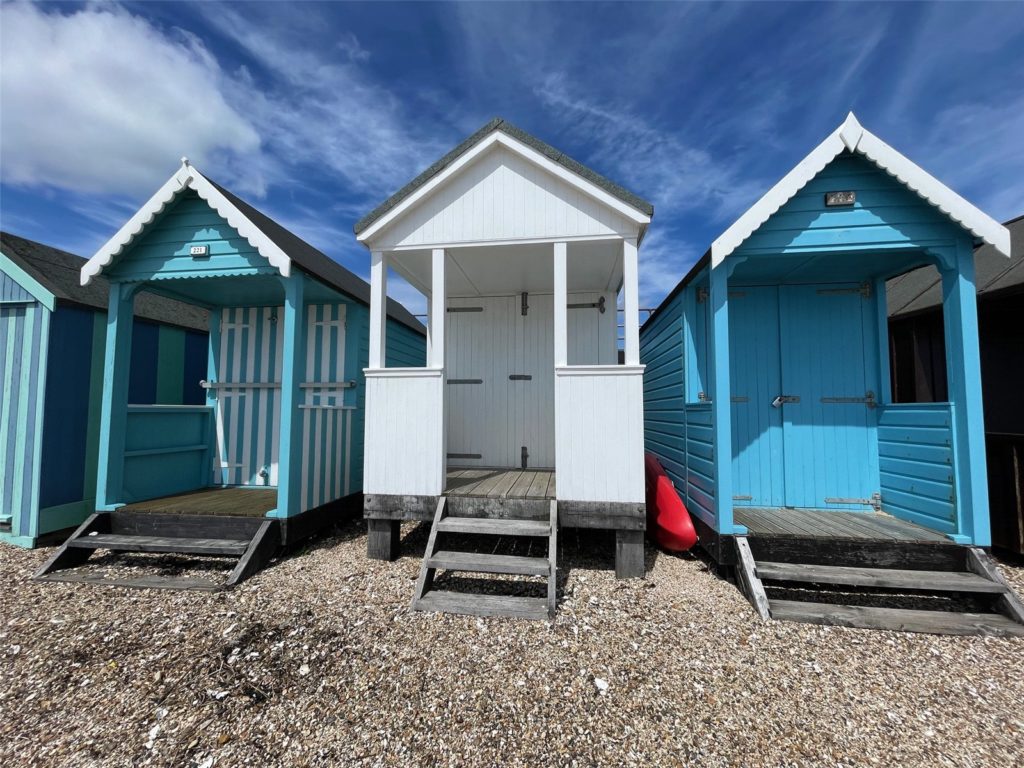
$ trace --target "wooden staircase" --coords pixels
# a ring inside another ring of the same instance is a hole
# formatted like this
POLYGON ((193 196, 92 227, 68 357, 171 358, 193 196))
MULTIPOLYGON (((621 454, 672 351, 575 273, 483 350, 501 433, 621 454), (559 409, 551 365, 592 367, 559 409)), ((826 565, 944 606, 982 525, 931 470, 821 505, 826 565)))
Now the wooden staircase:
POLYGON ((443 495, 438 502, 412 603, 414 610, 485 616, 499 616, 529 619, 551 619, 555 615, 557 600, 557 502, 550 501, 549 520, 534 520, 507 518, 448 517, 448 501, 443 495), (439 590, 433 588, 437 570, 460 572, 547 577, 547 598, 439 590), (440 549, 440 540, 449 534, 464 534, 487 537, 531 537, 546 538, 548 542, 548 557, 504 555, 440 549))
POLYGON ((279 522, 264 518, 118 512, 93 513, 40 569, 33 577, 37 581, 87 583, 126 587, 213 591, 233 587, 265 566, 280 546, 279 522), (167 553, 209 557, 237 557, 237 563, 226 581, 184 577, 150 576, 111 578, 75 570, 101 549, 121 553, 167 553))
POLYGON ((958 635, 1024 636, 1024 606, 983 550, 953 545, 923 545, 911 550, 903 568, 888 567, 882 564, 893 559, 887 552, 875 557, 863 556, 861 563, 824 564, 811 555, 801 558, 790 553, 785 563, 766 559, 772 552, 754 552, 746 537, 736 536, 738 584, 762 619, 874 629, 958 635), (888 607, 861 603, 890 601, 894 595, 913 595, 929 602, 968 598, 986 610, 972 611, 888 607), (771 598, 769 591, 799 590, 808 600, 771 598), (842 594, 857 593, 857 605, 842 603, 842 594))

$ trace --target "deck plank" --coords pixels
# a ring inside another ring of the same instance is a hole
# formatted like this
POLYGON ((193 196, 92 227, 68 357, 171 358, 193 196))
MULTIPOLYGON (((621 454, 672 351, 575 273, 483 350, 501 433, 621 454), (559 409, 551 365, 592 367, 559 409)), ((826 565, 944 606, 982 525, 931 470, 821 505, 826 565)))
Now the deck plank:
POLYGON ((118 508, 122 512, 238 516, 249 517, 261 517, 277 507, 277 489, 272 488, 219 487, 202 489, 196 491, 132 503, 118 508))
POLYGON ((735 507, 736 522, 747 527, 751 535, 862 539, 876 541, 913 541, 944 542, 948 540, 942 534, 879 512, 861 512, 832 510, 743 507, 735 507))

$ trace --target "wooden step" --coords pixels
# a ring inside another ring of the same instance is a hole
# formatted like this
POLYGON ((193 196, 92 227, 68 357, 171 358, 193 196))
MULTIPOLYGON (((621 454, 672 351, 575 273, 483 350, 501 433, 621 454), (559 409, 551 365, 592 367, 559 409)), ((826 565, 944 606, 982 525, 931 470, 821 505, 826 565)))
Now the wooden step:
POLYGON ((1007 591, 1005 586, 973 573, 963 572, 908 570, 835 566, 794 563, 758 562, 756 566, 757 577, 765 581, 780 581, 900 589, 935 592, 960 592, 1000 594, 1007 591))
POLYGON ((415 610, 453 613, 466 615, 489 616, 542 620, 548 618, 548 606, 545 598, 466 593, 434 590, 416 600, 413 606, 415 610))
POLYGON ((438 551, 427 559, 427 567, 455 571, 502 574, 542 576, 548 576, 550 569, 550 564, 547 558, 452 551, 438 551))
POLYGON ((56 571, 56 572, 35 577, 37 581, 64 583, 82 583, 133 588, 208 591, 216 591, 225 587, 224 583, 215 580, 184 577, 167 577, 151 576, 111 578, 96 574, 77 573, 69 571, 56 571))
POLYGON ((871 629, 882 629, 935 634, 970 635, 1024 636, 1024 626, 1000 614, 969 613, 856 606, 781 600, 771 600, 769 605, 772 618, 778 620, 871 629))
POLYGON ((132 552, 173 553, 208 555, 241 556, 246 552, 249 542, 245 540, 200 538, 165 537, 93 533, 69 540, 67 546, 71 548, 90 549, 109 549, 132 552))
POLYGON ((454 517, 446 517, 439 520, 436 525, 438 531, 448 533, 462 533, 533 537, 548 537, 550 533, 550 522, 544 521, 513 519, 454 517))

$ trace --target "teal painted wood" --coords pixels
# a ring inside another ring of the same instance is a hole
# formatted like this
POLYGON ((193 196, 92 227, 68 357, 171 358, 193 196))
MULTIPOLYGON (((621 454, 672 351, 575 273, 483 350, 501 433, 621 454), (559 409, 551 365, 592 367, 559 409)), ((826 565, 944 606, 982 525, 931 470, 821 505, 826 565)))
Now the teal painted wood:
POLYGON ((909 248, 954 242, 964 238, 963 230, 943 214, 865 158, 845 153, 836 158, 777 212, 759 227, 734 253, 738 256, 767 256, 804 251, 909 248), (857 203, 851 208, 825 208, 822 201, 826 191, 856 191, 857 203))
POLYGON ((28 303, 33 304, 37 303, 36 298, 10 275, 0 270, 0 304, 23 304, 28 303))
POLYGON ((97 485, 97 509, 110 510, 123 503, 124 456, 134 297, 136 286, 126 283, 111 282, 106 323, 107 329, 104 353, 104 368, 97 485))
POLYGON ((38 302, 43 308, 52 312, 56 306, 56 300, 53 294, 6 255, 0 252, 0 304, 18 304, 38 302))
POLYGON ((299 513, 301 504, 301 457, 302 425, 298 407, 302 399, 301 384, 306 345, 305 341, 306 333, 304 291, 305 281, 300 277, 282 278, 285 285, 285 303, 283 315, 283 340, 280 421, 279 425, 280 439, 278 506, 272 515, 276 517, 289 517, 299 513))
POLYGON ((126 408, 123 467, 123 481, 119 501, 125 504, 202 488, 208 484, 210 460, 210 435, 213 417, 212 409, 206 406, 132 405, 126 408))
POLYGON ((192 190, 187 190, 177 197, 115 261, 104 273, 110 280, 128 282, 236 275, 277 274, 276 270, 214 210, 192 190), (189 249, 194 246, 208 246, 209 257, 193 259, 189 249))
POLYGON ((957 529, 955 535, 958 540, 978 546, 991 546, 985 437, 983 416, 974 257, 970 242, 961 237, 952 249, 947 260, 952 266, 942 271, 942 279, 948 391, 954 417, 953 426, 956 466, 957 529))
POLYGON ((718 484, 716 471, 721 465, 715 461, 715 439, 714 416, 711 403, 691 404, 685 406, 686 421, 684 426, 686 442, 685 462, 686 468, 685 480, 682 485, 688 510, 716 530, 720 530, 716 511, 717 507, 715 502, 718 484))
POLYGON ((425 337, 402 324, 389 319, 386 325, 386 333, 385 350, 386 356, 385 367, 423 367, 426 363, 426 356, 425 337))
POLYGON ((4 365, 0 380, 2 395, 0 399, 0 468, 3 472, 0 482, 0 517, 10 520, 11 532, 3 536, 18 543, 33 540, 37 534, 41 447, 43 424, 43 398, 46 382, 46 360, 50 314, 43 304, 33 301, 29 303, 0 304, 0 360, 4 365))
POLYGON ((958 535, 960 528, 957 511, 952 406, 947 403, 889 404, 878 409, 878 440, 880 459, 880 479, 883 510, 895 516, 947 534, 958 535))
POLYGON ((731 415, 733 468, 733 501, 735 506, 783 506, 785 502, 783 419, 783 409, 770 406, 773 399, 783 391, 781 366, 778 286, 750 286, 729 291, 730 327, 730 366, 732 381, 731 415))
POLYGON ((685 356, 682 322, 684 300, 680 294, 645 328, 640 340, 640 359, 644 367, 644 404, 645 450, 657 456, 666 472, 679 489, 684 489, 686 469, 684 424, 685 420, 684 360, 685 356))

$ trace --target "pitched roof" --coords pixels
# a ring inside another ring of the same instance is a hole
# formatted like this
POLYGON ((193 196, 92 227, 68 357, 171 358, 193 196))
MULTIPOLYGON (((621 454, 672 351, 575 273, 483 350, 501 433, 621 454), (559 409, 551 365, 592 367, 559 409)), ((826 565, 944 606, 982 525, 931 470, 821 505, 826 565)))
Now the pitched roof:
MULTIPOLYGON (((100 276, 88 285, 80 285, 79 278, 85 259, 74 254, 6 232, 0 232, 0 247, 5 255, 43 286, 59 300, 104 311, 108 309, 109 283, 100 276)), ((209 313, 200 307, 143 292, 135 298, 135 316, 152 321, 207 332, 209 324, 209 313)))
POLYGON ((749 209, 712 244, 712 265, 717 266, 837 156, 847 150, 864 156, 970 232, 978 239, 988 244, 1005 256, 1010 256, 1010 236, 1005 228, 863 127, 851 112, 843 123, 749 209))
MULTIPOLYGON (((290 276, 292 264, 326 285, 367 305, 370 301, 370 287, 366 282, 225 188, 206 177, 183 157, 182 165, 149 200, 81 269, 81 283, 86 286, 119 256, 185 188, 191 188, 204 200, 285 277, 290 276)), ((420 333, 426 333, 423 325, 399 303, 388 298, 388 316, 420 333)))
POLYGON ((653 205, 546 143, 497 116, 470 136, 361 219, 354 226, 355 235, 359 235, 377 221, 412 195, 419 189, 450 166, 459 158, 494 132, 498 131, 517 140, 606 192, 615 198, 649 217, 653 215, 653 205))
MULTIPOLYGON (((991 245, 985 244, 975 249, 975 282, 979 296, 1013 290, 1024 291, 1024 215, 1006 222, 1012 241, 1011 256, 1009 261, 991 245)), ((921 267, 887 281, 887 303, 889 316, 908 315, 942 305, 942 291, 941 278, 935 267, 921 267)))

